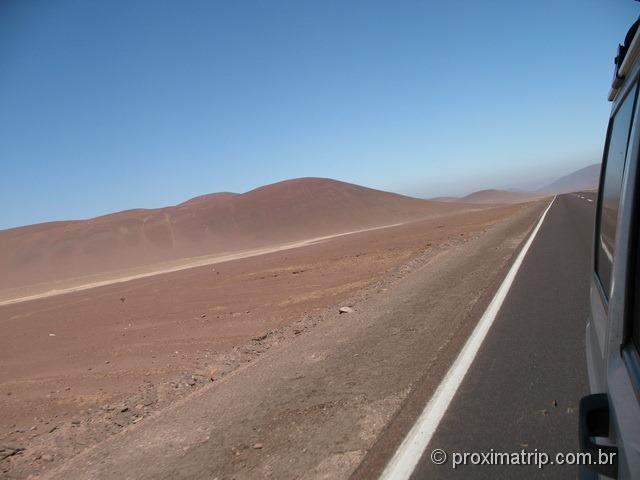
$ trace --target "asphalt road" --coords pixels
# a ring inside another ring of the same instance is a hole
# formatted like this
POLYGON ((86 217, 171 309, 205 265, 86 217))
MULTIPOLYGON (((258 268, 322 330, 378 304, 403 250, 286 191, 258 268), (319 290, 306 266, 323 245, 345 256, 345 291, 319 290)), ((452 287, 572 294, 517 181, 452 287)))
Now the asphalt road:
POLYGON ((557 452, 578 452, 577 417, 579 400, 588 390, 584 341, 584 329, 589 310, 589 286, 595 193, 558 195, 528 252, 504 303, 473 364, 456 394, 413 475, 413 479, 486 478, 576 478, 577 467, 549 465, 541 469, 535 466, 499 466, 475 465, 452 468, 452 453, 457 452, 529 452, 544 452, 553 457, 557 452), (443 449, 450 457, 444 465, 434 465, 429 456, 435 448, 443 449))

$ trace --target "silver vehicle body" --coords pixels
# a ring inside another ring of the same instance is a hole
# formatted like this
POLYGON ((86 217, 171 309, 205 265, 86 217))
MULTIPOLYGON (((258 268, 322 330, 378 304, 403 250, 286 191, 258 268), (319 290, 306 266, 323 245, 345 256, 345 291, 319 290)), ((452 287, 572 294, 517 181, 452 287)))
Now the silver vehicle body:
MULTIPOLYGON (((601 478, 640 479, 640 359, 638 333, 640 329, 640 294, 639 232, 640 222, 640 192, 638 158, 640 154, 640 102, 638 98, 638 80, 640 73, 640 30, 635 23, 627 35, 625 42, 619 49, 613 83, 608 99, 613 101, 603 158, 597 206, 592 275, 590 293, 591 317, 586 328, 586 350, 591 394, 601 393, 600 398, 607 402, 606 433, 599 435, 589 435, 581 432, 581 437, 593 438, 594 443, 617 449, 617 465, 613 473, 593 468, 584 469, 601 478)), ((581 427, 588 419, 581 402, 581 427)))

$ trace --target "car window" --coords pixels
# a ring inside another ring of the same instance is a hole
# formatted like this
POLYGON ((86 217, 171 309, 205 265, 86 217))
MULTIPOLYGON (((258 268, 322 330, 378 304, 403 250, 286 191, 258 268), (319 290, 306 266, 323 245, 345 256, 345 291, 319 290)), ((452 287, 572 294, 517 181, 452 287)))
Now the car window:
MULTIPOLYGON (((631 340, 635 347, 639 354, 640 352, 640 302, 637 300, 640 299, 640 269, 637 267, 640 267, 640 258, 636 265, 635 294, 635 303, 633 311, 633 317, 631 320, 631 340)), ((636 239, 640 238, 636 233, 636 239)))
POLYGON ((638 246, 640 243, 640 195, 636 195, 634 214, 634 229, 635 229, 631 251, 634 252, 635 259, 634 263, 635 271, 632 275, 633 283, 630 290, 631 295, 629 299, 631 303, 631 314, 627 324, 628 337, 638 353, 640 354, 640 256, 638 253, 638 246))
POLYGON ((612 120, 604 164, 604 176, 601 184, 598 226, 598 230, 596 238, 596 256, 595 267, 606 297, 610 296, 612 266, 616 234, 616 224, 627 148, 635 98, 636 87, 634 87, 626 97, 612 120))

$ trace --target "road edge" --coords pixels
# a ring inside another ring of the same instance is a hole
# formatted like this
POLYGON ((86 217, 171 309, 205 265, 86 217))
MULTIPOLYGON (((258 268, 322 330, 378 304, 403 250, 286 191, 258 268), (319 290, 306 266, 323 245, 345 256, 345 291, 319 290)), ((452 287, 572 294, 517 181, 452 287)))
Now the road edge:
POLYGON ((429 444, 457 391, 462 383, 493 323, 512 285, 528 251, 557 197, 555 195, 546 208, 510 267, 488 306, 432 396, 380 475, 380 480, 396 480, 409 479, 429 444))

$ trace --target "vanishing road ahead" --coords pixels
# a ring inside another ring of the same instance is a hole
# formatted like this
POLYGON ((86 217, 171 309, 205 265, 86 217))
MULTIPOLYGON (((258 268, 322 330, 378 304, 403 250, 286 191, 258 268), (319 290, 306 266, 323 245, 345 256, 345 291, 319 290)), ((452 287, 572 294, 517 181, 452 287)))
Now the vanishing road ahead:
POLYGON ((578 193, 558 196, 549 211, 520 268, 513 284, 492 327, 440 424, 412 478, 515 478, 577 478, 577 467, 547 466, 541 470, 532 466, 469 466, 452 469, 450 460, 443 466, 434 465, 428 457, 435 448, 443 449, 450 457, 452 452, 511 452, 539 450, 550 454, 578 451, 577 418, 579 400, 588 390, 584 344, 584 326, 589 313, 589 285, 595 201, 595 193, 578 193))

